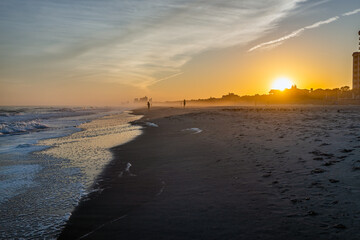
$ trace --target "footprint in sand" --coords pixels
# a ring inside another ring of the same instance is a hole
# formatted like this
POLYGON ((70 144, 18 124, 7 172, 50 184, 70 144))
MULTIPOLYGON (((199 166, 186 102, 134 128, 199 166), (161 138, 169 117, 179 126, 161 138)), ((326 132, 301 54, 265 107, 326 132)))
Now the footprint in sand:
MULTIPOLYGON (((334 157, 334 154, 329 153, 325 153, 318 150, 313 150, 315 151, 309 152, 309 153, 319 157, 325 157, 329 159, 330 158, 334 157)), ((315 158, 314 160, 316 160, 315 158)))
POLYGON ((318 214, 318 213, 314 211, 310 211, 306 214, 309 216, 317 216, 318 214))
POLYGON ((342 153, 349 153, 353 151, 353 149, 343 149, 339 151, 342 153))
POLYGON ((271 176, 271 173, 267 173, 261 176, 264 178, 267 178, 271 176))
POLYGON ((338 183, 339 181, 340 180, 333 179, 329 179, 329 182, 332 183, 338 183))
POLYGON ((346 226, 342 224, 337 224, 333 226, 334 228, 339 229, 346 229, 346 226))
POLYGON ((326 162, 322 165, 325 166, 331 166, 338 162, 339 161, 329 161, 327 162, 326 162))
POLYGON ((311 174, 315 174, 324 173, 326 170, 319 168, 317 168, 313 170, 312 169, 311 174))

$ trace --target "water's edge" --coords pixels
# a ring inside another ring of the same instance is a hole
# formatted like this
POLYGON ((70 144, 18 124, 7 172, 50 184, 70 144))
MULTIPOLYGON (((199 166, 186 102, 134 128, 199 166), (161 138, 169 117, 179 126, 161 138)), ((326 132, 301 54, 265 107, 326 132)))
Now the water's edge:
MULTIPOLYGON (((24 184, 25 190, 16 189, 16 195, 6 200, 0 206, 2 214, 0 238, 24 238, 28 239, 49 238, 55 238, 60 234, 71 214, 82 199, 86 198, 92 192, 102 190, 97 188, 100 174, 113 159, 111 148, 125 143, 132 140, 143 133, 140 127, 130 123, 142 117, 135 115, 130 111, 124 110, 120 113, 111 113, 75 126, 76 130, 67 135, 45 138, 37 142, 38 150, 27 153, 24 164, 19 163, 24 160, 22 155, 12 157, 10 161, 15 161, 16 169, 9 169, 7 174, 25 175, 24 184), (32 182, 31 186, 25 181, 32 182)), ((6 155, 2 155, 3 161, 9 161, 6 155)))

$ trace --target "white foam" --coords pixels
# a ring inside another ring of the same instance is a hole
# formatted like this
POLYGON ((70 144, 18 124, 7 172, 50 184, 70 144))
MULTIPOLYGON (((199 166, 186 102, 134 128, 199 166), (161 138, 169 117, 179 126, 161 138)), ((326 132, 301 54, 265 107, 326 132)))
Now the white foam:
POLYGON ((184 131, 190 131, 194 133, 192 134, 197 134, 202 132, 203 131, 199 128, 189 128, 181 130, 184 131))
POLYGON ((125 169, 126 172, 130 172, 130 167, 132 166, 131 163, 128 162, 125 169))
MULTIPOLYGON (((93 191, 101 191, 101 188, 91 188, 95 179, 112 157, 109 148, 129 141, 141 133, 141 127, 127 124, 131 121, 136 120, 141 117, 127 114, 121 114, 121 109, 116 109, 112 111, 105 109, 85 109, 29 108, 15 114, 0 114, 0 159, 4 161, 0 165, 0 205, 5 217, 0 220, 0 227, 6 231, 0 231, 0 239, 45 239, 50 239, 58 235, 73 208, 82 199, 87 199, 87 195, 93 191), (16 134, 21 132, 31 132, 31 134, 16 134), (43 128, 49 127, 43 131, 37 130, 43 128), (41 152, 34 152, 34 150, 45 150, 41 152), (37 144, 40 139, 45 139, 37 144), (78 125, 83 131, 79 131, 78 125)), ((131 172, 126 174, 131 176, 131 172)))
POLYGON ((84 175, 83 183, 85 184, 85 188, 90 188, 98 174, 102 171, 103 167, 110 162, 113 156, 109 149, 118 145, 123 144, 133 139, 137 136, 141 134, 141 127, 129 124, 128 122, 138 120, 142 116, 136 116, 124 113, 109 115, 78 126, 84 131, 76 132, 71 135, 59 138, 47 139, 40 141, 39 145, 49 146, 52 147, 39 152, 34 153, 37 155, 45 155, 57 158, 70 160, 71 166, 79 168, 84 175))
MULTIPOLYGON (((130 166, 131 168, 132 164, 128 162, 124 171, 126 172, 128 176, 136 176, 136 175, 131 173, 130 170, 130 166)), ((124 174, 123 173, 122 171, 120 176, 119 174, 119 178, 120 177, 124 174)))
POLYGON ((33 121, 22 121, 18 122, 2 123, 0 125, 0 133, 5 134, 11 134, 25 132, 42 129, 48 128, 48 126, 44 124, 43 124, 36 120, 31 120, 33 121))
POLYGON ((146 125, 152 127, 160 127, 156 124, 151 122, 146 122, 146 125))

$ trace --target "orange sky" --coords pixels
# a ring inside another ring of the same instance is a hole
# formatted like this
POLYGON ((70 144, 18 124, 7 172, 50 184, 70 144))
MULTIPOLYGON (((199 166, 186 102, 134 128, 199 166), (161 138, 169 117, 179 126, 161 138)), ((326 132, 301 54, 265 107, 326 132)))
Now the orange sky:
POLYGON ((37 2, 26 7, 16 1, 5 2, 0 10, 1 17, 0 30, 5 36, 0 41, 0 105, 115 105, 147 95, 157 101, 219 97, 230 92, 242 95, 263 94, 269 91, 273 82, 280 77, 288 77, 300 88, 334 88, 346 85, 351 87, 352 71, 352 52, 356 50, 358 42, 357 34, 360 20, 360 4, 354 0, 347 0, 340 3, 324 1, 277 0, 270 6, 267 1, 245 1, 241 4, 216 4, 212 1, 198 5, 189 1, 188 5, 169 5, 166 1, 158 0, 158 5, 137 6, 121 2, 113 7, 90 1, 89 8, 54 1, 48 8, 48 12, 42 12, 37 4, 48 4, 37 2), (205 7, 211 15, 201 11, 205 7))

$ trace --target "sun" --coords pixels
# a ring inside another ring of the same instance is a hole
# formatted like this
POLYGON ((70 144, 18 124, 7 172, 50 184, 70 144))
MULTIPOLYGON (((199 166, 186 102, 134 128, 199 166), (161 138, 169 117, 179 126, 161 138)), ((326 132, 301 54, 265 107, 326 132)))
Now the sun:
POLYGON ((277 90, 281 90, 282 91, 286 89, 289 89, 294 85, 292 81, 288 78, 284 77, 279 77, 281 78, 277 78, 273 83, 271 89, 277 90))

